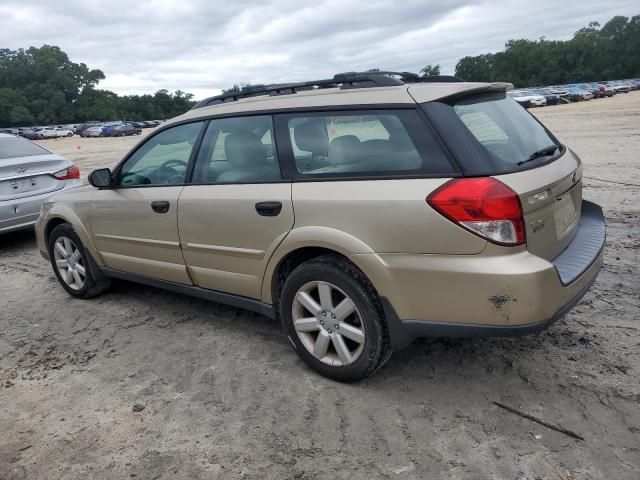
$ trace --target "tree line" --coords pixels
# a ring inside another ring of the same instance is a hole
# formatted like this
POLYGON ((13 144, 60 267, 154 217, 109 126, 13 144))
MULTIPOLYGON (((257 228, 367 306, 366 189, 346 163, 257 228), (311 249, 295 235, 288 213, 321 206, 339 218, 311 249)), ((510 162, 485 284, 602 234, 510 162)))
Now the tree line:
POLYGON ((110 91, 97 88, 98 83, 106 77, 100 69, 91 69, 83 63, 75 63, 57 46, 45 45, 39 48, 34 47, 16 50, 0 49, 0 127, 74 123, 90 120, 135 120, 171 118, 185 112, 193 106, 193 95, 180 91, 170 92, 163 89, 152 95, 132 95, 120 96, 110 91))
POLYGON ((460 58, 455 68, 455 74, 467 81, 480 81, 484 82, 499 81, 510 82, 519 87, 634 78, 640 76, 640 14, 632 17, 616 16, 602 26, 597 22, 592 22, 587 26, 577 31, 571 39, 565 41, 549 40, 542 37, 538 40, 517 39, 508 41, 503 51, 460 58))

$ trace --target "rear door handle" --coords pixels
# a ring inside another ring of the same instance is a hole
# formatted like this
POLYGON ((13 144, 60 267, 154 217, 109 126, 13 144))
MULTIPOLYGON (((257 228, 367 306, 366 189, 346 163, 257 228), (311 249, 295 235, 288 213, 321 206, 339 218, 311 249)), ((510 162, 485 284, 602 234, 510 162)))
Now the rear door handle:
POLYGON ((155 212, 160 213, 167 213, 169 210, 170 206, 170 202, 168 201, 154 201, 151 203, 151 207, 155 212))
POLYGON ((262 216, 278 216, 282 209, 282 203, 277 201, 269 201, 267 202, 262 202, 256 203, 255 207, 258 214, 262 216))

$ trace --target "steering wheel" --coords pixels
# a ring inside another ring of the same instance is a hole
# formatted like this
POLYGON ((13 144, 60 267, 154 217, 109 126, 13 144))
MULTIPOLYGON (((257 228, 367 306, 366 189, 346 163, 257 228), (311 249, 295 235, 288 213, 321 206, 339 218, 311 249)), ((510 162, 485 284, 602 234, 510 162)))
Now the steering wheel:
POLYGON ((184 161, 176 159, 170 159, 159 166, 155 173, 158 183, 171 184, 177 183, 181 183, 184 179, 184 175, 180 175, 178 171, 172 167, 177 166, 184 166, 186 172, 188 164, 184 161))
POLYGON ((150 184, 151 180, 145 176, 134 173, 127 173, 121 178, 120 185, 139 185, 150 184))
POLYGON ((165 167, 169 167, 173 165, 179 165, 183 166, 187 169, 188 163, 184 161, 176 159, 171 159, 167 161, 166 161, 161 165, 157 168, 160 170, 160 169, 164 169, 165 167))

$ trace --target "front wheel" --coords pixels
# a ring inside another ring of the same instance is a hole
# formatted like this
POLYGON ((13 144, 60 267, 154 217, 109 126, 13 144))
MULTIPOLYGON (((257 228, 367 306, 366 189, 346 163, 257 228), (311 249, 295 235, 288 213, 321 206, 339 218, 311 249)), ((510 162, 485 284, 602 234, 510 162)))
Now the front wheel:
POLYGON ((65 223, 55 227, 51 233, 48 245, 49 255, 54 272, 62 287, 72 296, 87 299, 98 295, 105 291, 110 285, 109 279, 101 276, 98 272, 94 273, 89 257, 80 239, 70 224, 65 223))
POLYGON ((329 378, 344 382, 354 382, 368 377, 383 365, 391 354, 388 330, 376 292, 366 276, 354 265, 338 257, 322 256, 302 264, 293 271, 285 281, 281 294, 279 309, 283 325, 299 356, 310 368, 329 378))

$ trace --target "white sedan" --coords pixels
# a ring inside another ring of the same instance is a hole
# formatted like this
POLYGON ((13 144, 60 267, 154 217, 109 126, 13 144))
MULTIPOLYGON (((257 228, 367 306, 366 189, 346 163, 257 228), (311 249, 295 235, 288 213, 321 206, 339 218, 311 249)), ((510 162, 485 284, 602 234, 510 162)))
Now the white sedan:
POLYGON ((69 137, 73 136, 73 132, 67 129, 50 127, 46 127, 38 131, 38 138, 43 139, 56 138, 69 137))

